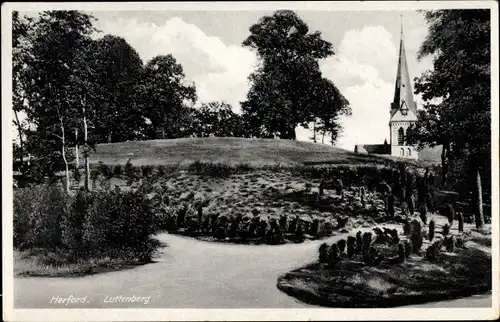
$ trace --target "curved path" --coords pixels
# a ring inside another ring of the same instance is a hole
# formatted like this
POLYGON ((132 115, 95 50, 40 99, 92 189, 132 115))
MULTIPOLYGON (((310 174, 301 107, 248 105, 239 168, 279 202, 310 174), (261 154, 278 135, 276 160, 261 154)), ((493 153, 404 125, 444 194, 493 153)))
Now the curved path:
MULTIPOLYGON (((154 263, 125 270, 74 278, 15 278, 14 283, 16 308, 187 308, 303 308, 310 307, 279 291, 276 286, 277 277, 281 274, 315 260, 318 247, 325 240, 275 246, 256 246, 225 244, 199 241, 195 239, 160 233, 157 238, 168 245, 154 263), (106 298, 120 296, 151 297, 149 303, 106 303, 106 298), (49 302, 56 296, 67 297, 71 295, 78 297, 87 297, 85 303, 64 305, 49 302)), ((465 299, 420 305, 415 307, 491 307, 491 296, 487 295, 469 299, 465 299)), ((332 242, 345 236, 345 234, 332 237, 327 241, 332 242)))

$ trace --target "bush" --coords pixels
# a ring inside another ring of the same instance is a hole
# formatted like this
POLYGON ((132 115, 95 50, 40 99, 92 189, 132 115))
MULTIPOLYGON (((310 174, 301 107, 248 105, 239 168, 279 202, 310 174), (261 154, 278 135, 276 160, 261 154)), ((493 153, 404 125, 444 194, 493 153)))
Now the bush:
POLYGON ((324 243, 320 245, 319 250, 319 262, 322 263, 326 263, 328 262, 329 254, 329 248, 327 244, 325 243, 324 243))
POLYGON ((457 216, 458 218, 459 227, 458 228, 459 232, 463 232, 464 230, 464 217, 462 212, 458 212, 457 216))
POLYGON ((296 242, 300 242, 304 241, 305 238, 304 233, 303 226, 300 222, 297 224, 297 228, 295 232, 294 237, 296 242))
POLYGON ((74 168, 72 172, 73 174, 73 178, 75 182, 80 183, 81 178, 81 174, 79 169, 75 168, 75 170, 74 168))
POLYGON ((401 263, 405 262, 406 258, 405 250, 404 245, 405 244, 399 243, 398 246, 398 259, 400 263, 401 263))
POLYGON ((129 185, 130 185, 135 181, 139 179, 142 175, 142 170, 140 167, 136 167, 132 165, 130 158, 125 165, 124 171, 127 178, 128 178, 127 183, 129 185))
POLYGON ((447 224, 445 224, 442 228, 442 235, 445 237, 449 234, 450 230, 450 226, 447 224))
POLYGON ((441 245, 439 241, 435 241, 435 242, 428 246, 426 250, 426 259, 432 262, 436 261, 439 255, 441 247, 441 245))
POLYGON ((59 187, 55 185, 42 185, 16 191, 14 198, 14 246, 19 249, 37 248, 62 253, 77 254, 71 260, 102 257, 118 258, 128 260, 148 261, 156 249, 161 245, 149 237, 156 232, 156 221, 152 211, 151 202, 141 193, 129 191, 122 191, 118 188, 113 190, 108 187, 98 187, 93 191, 87 192, 82 189, 74 196, 69 196, 59 187))
POLYGON ((454 219, 455 215, 455 211, 454 208, 452 204, 448 204, 445 208, 444 210, 450 226, 450 228, 453 224, 454 219))
POLYGON ((13 207, 13 231, 14 247, 22 250, 30 248, 46 248, 55 249, 61 246, 61 220, 66 214, 71 201, 61 188, 55 185, 44 184, 42 185, 32 186, 20 189, 14 190, 13 207))
POLYGON ((410 214, 413 215, 414 215, 415 209, 415 202, 414 197, 413 195, 409 195, 407 198, 408 208, 410 214))
POLYGON ((354 256, 356 249, 355 251, 356 243, 356 238, 352 236, 349 236, 347 240, 347 255, 350 259, 354 256))
POLYGON ((288 226, 288 232, 293 234, 297 230, 297 226, 299 221, 299 217, 297 216, 295 216, 290 222, 288 226))
POLYGON ((330 248, 328 254, 328 261, 329 265, 333 266, 341 260, 340 253, 336 243, 333 243, 330 248))
POLYGON ((417 220, 413 220, 411 224, 411 231, 410 240, 412 245, 412 249, 413 253, 417 254, 419 253, 423 243, 422 228, 421 223, 417 220))
POLYGON ((158 173, 159 178, 160 177, 163 177, 167 172, 167 170, 165 166, 163 165, 159 165, 157 169, 158 173))
POLYGON ((362 249, 363 254, 369 253, 368 252, 371 246, 372 240, 372 233, 370 232, 365 232, 362 236, 362 240, 363 244, 362 249))
POLYGON ((410 257, 412 248, 411 242, 410 242, 407 240, 406 240, 403 242, 404 246, 405 254, 405 258, 408 259, 410 257))
POLYGON ((455 250, 456 244, 456 240, 454 236, 449 236, 444 239, 444 241, 447 252, 449 252, 453 253, 455 250))
POLYGON ((422 202, 420 209, 420 217, 421 221, 425 224, 427 224, 427 207, 424 202, 423 204, 422 202))
POLYGON ((395 214, 395 198, 394 194, 391 193, 387 198, 387 207, 386 212, 387 210, 387 215, 393 218, 395 214))
POLYGON ((312 236, 317 236, 319 231, 319 223, 320 223, 319 219, 314 219, 312 223, 310 228, 309 233, 312 236))
POLYGON ((287 216, 285 215, 280 215, 279 224, 280 228, 282 232, 285 232, 287 228, 287 216))
POLYGON ((363 253, 363 260, 365 264, 369 266, 373 266, 377 265, 381 263, 384 257, 378 250, 373 247, 370 247, 367 251, 363 253))
POLYGON ((90 172, 90 179, 92 183, 92 186, 95 187, 97 183, 97 181, 101 175, 98 169, 92 169, 90 172))
POLYGON ((345 239, 342 239, 337 242, 337 246, 339 250, 340 254, 343 254, 345 250, 346 246, 346 244, 347 244, 345 239))
POLYGON ((105 164, 101 161, 100 160, 97 169, 100 174, 105 178, 107 179, 111 179, 113 177, 113 173, 111 167, 106 164, 105 164))
POLYGON ((236 169, 228 165, 219 163, 203 163, 199 161, 195 161, 195 162, 189 165, 187 171, 191 173, 203 176, 222 178, 228 177, 237 171, 236 169))
POLYGON ((119 164, 115 165, 114 165, 113 169, 113 173, 114 177, 118 177, 122 176, 124 172, 124 168, 123 165, 119 164))
POLYGON ((360 231, 358 231, 356 235, 356 253, 361 253, 363 249, 363 245, 362 232, 360 231))
POLYGON ((236 172, 242 174, 242 173, 246 173, 252 170, 251 166, 249 164, 245 163, 241 164, 238 164, 236 167, 236 172))
POLYGON ((435 221, 433 220, 431 220, 429 224, 429 230, 428 237, 430 242, 432 242, 433 239, 435 234, 435 221))
POLYGON ((142 177, 148 178, 148 177, 152 176, 154 167, 150 165, 145 165, 141 166, 142 177))

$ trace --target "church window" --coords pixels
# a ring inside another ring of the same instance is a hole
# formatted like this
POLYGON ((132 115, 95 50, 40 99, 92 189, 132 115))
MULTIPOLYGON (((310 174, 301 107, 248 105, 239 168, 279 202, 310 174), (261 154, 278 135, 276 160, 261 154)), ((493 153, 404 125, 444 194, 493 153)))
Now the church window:
POLYGON ((408 148, 408 156, 411 156, 411 150, 412 149, 408 148))
POLYGON ((400 151, 400 156, 404 156, 404 150, 402 147, 400 151))
POLYGON ((404 145, 404 130, 401 126, 398 131, 398 145, 404 145))

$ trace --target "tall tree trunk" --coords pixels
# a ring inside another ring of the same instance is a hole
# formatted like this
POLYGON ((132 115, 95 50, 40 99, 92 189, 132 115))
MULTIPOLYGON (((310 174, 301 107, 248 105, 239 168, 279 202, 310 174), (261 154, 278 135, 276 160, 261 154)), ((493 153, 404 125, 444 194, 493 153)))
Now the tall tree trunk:
POLYGON ((86 111, 85 107, 86 101, 84 98, 83 106, 82 111, 83 109, 83 114, 84 136, 84 154, 85 172, 84 187, 87 192, 89 189, 90 174, 89 163, 89 156, 88 135, 88 129, 86 115, 86 111))
POLYGON ((79 167, 79 153, 78 136, 78 130, 79 129, 75 128, 75 143, 76 141, 75 147, 76 165, 76 171, 78 171, 79 167))
POLYGON ((110 143, 112 143, 112 135, 111 130, 108 134, 107 142, 110 143))
POLYGON ((474 209, 475 216, 476 228, 479 229, 483 227, 484 223, 483 205, 482 200, 482 185, 480 173, 479 168, 476 168, 476 182, 475 201, 474 205, 475 211, 474 209))
POLYGON ((316 122, 314 122, 313 125, 313 142, 316 143, 316 122))
POLYGON ((65 172, 66 181, 65 183, 66 191, 69 195, 70 191, 70 182, 69 167, 68 162, 66 156, 66 150, 65 133, 65 129, 63 121, 61 116, 60 115, 59 111, 58 110, 60 124, 61 130, 61 138, 62 146, 61 150, 63 159, 65 166, 65 172))
POLYGON ((20 166, 21 172, 25 173, 24 172, 24 168, 23 151, 23 140, 21 123, 20 123, 17 111, 14 110, 14 116, 15 114, 17 128, 19 135, 19 139, 20 143, 19 147, 20 157, 20 166))
POLYGON ((443 144, 442 148, 441 157, 441 164, 442 168, 441 177, 441 187, 445 187, 447 181, 447 177, 449 168, 450 152, 450 145, 448 141, 446 140, 443 144))

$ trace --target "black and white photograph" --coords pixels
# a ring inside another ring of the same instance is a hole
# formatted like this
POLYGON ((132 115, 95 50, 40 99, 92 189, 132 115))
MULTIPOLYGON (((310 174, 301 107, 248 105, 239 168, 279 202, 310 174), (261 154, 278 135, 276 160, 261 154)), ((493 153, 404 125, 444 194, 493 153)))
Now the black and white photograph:
POLYGON ((5 321, 262 320, 465 319, 498 319, 500 312, 499 268, 498 3, 494 1, 283 2, 87 3, 3 3, 2 8, 2 188, 3 316, 5 321))

